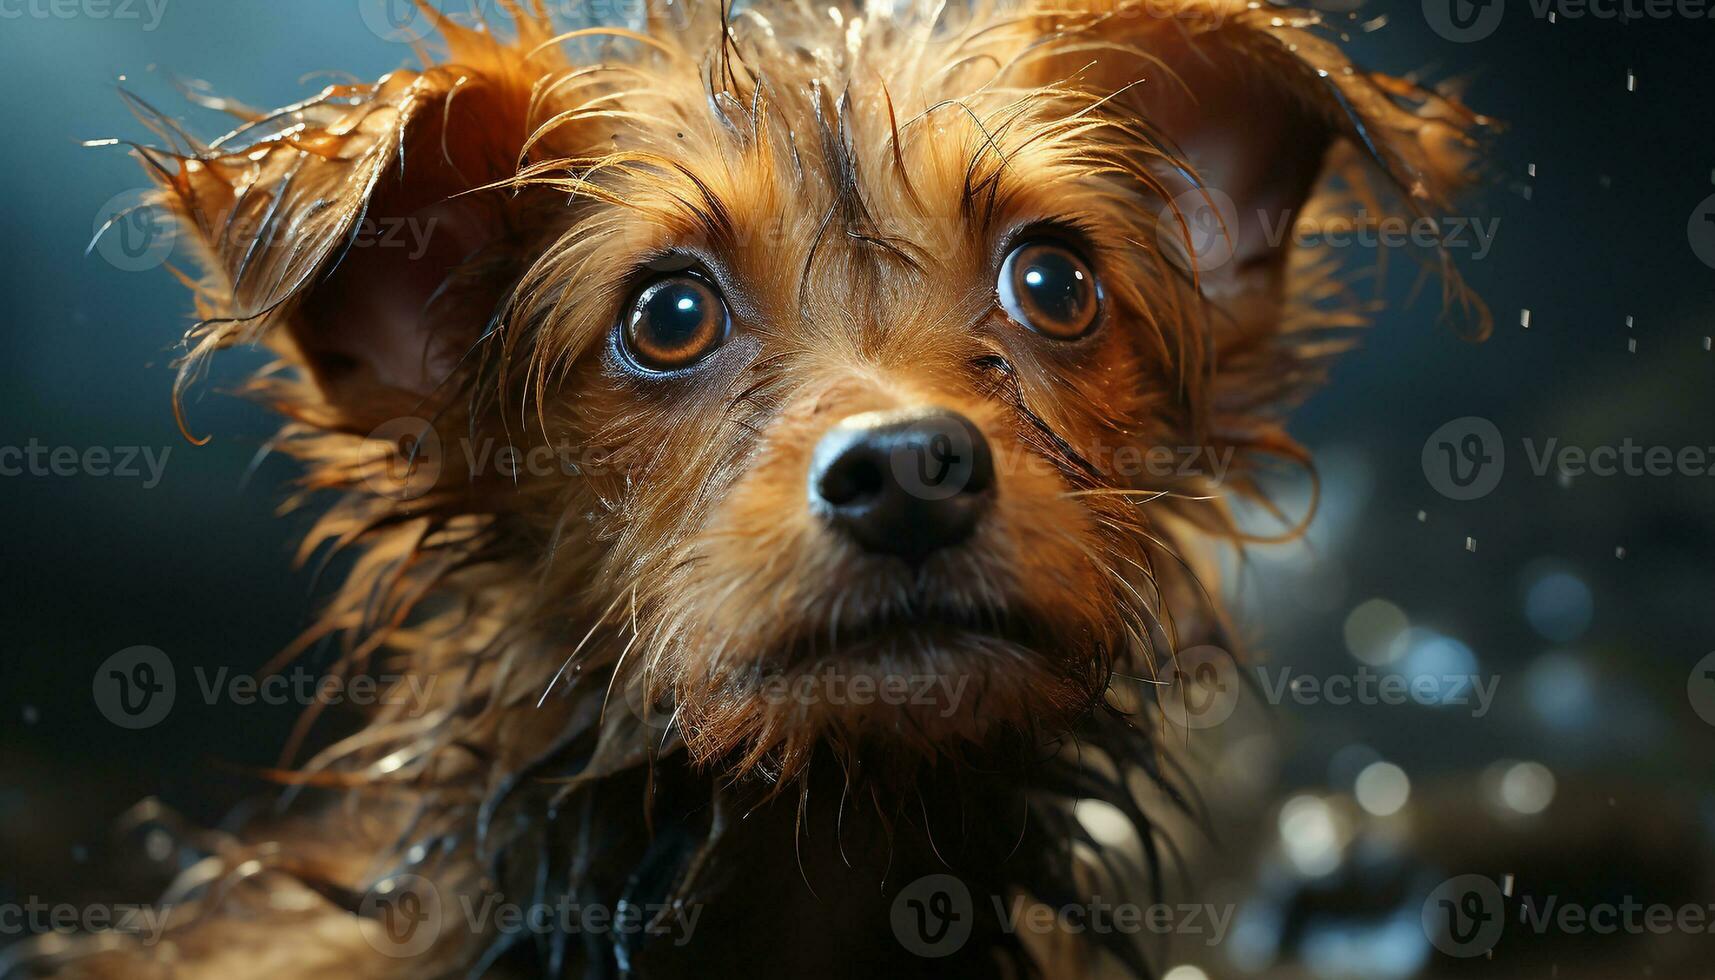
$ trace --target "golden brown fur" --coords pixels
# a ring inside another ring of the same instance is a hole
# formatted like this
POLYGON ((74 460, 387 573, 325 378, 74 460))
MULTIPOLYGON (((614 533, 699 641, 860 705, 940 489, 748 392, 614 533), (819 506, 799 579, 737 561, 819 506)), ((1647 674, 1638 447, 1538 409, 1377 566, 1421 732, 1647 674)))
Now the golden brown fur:
POLYGON ((72 964, 125 976, 461 976, 481 955, 555 976, 754 969, 951 971, 1049 967, 991 928, 947 964, 879 952, 893 888, 946 863, 999 890, 1080 892, 1103 867, 1072 847, 1076 797, 1108 798, 1141 825, 1131 774, 1166 780, 1136 700, 1109 689, 1116 674, 1151 677, 1176 645, 1225 638, 1203 541, 1241 541, 1230 510, 1270 460, 1303 462, 1280 417, 1363 320, 1324 257, 1272 248, 1243 223, 1232 263, 1187 273, 1171 258, 1186 218, 1167 202, 1207 184, 1253 209, 1299 217, 1369 193, 1360 173, 1379 173, 1407 207, 1433 214, 1460 176, 1478 120, 1447 99, 1352 68, 1310 15, 1222 0, 1036 0, 961 8, 915 1, 860 8, 762 0, 734 14, 708 2, 655 7, 646 26, 562 35, 528 6, 484 30, 443 24, 444 56, 369 86, 338 86, 210 145, 162 128, 173 147, 138 149, 205 266, 183 379, 189 384, 216 349, 261 340, 282 358, 253 388, 292 420, 279 445, 306 463, 305 490, 342 493, 303 548, 354 551, 353 571, 303 643, 341 643, 338 672, 408 671, 437 677, 432 710, 380 709, 361 732, 299 760, 290 778, 330 797, 289 830, 222 842, 190 915, 162 946, 72 964), (994 443, 1002 487, 976 540, 907 574, 837 541, 802 506, 808 453, 830 424, 858 412, 930 404, 960 410, 994 443), (401 868, 435 879, 444 896, 568 892, 612 898, 659 871, 653 894, 707 904, 742 933, 738 905, 866 902, 883 916, 779 912, 851 934, 803 937, 769 959, 740 957, 726 933, 678 953, 550 942, 523 951, 456 929, 423 958, 389 960, 362 942, 352 912, 366 887, 401 868), (611 328, 640 271, 669 254, 699 260, 727 289, 736 333, 693 377, 642 378, 616 360, 611 328), (1011 233, 1048 222, 1081 237, 1106 285, 1109 321, 1089 342, 1057 346, 996 315, 993 272, 1011 233), (930 629, 844 670, 968 679, 962 703, 884 709, 763 698, 766 680, 837 664, 840 632, 876 619, 1005 623, 1006 630, 930 629), (1123 452, 1158 445, 1235 453, 1227 479, 1121 473, 1123 452), (369 434, 406 417, 438 448, 432 471, 400 484, 369 434), (362 220, 432 219, 433 247, 418 261, 349 246, 362 220), (500 445, 553 465, 468 467, 466 448, 500 445), (948 839, 946 813, 968 809, 990 826, 948 839))

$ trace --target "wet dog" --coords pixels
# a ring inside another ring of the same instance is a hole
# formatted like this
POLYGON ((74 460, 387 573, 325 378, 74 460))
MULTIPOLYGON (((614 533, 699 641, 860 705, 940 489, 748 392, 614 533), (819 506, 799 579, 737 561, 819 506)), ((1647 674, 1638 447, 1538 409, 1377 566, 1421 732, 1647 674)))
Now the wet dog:
POLYGON ((1003 912, 1016 898, 1057 908, 1149 882, 1157 853, 1141 794, 1177 783, 1153 739, 1176 648, 1232 643, 1214 589, 1209 542, 1245 542, 1234 503, 1265 500, 1257 476, 1273 462, 1306 463, 1282 420, 1365 318, 1330 260, 1279 231, 1354 202, 1432 216, 1460 182, 1482 123, 1451 98, 1353 67, 1315 15, 1238 0, 1030 0, 1002 4, 757 2, 738 10, 696 0, 652 6, 641 23, 569 28, 523 2, 486 24, 438 22, 442 58, 265 114, 234 107, 243 124, 210 144, 159 124, 171 148, 137 150, 203 267, 182 378, 189 385, 218 349, 259 341, 280 354, 250 390, 290 418, 278 446, 305 463, 305 490, 338 494, 304 547, 352 554, 350 574, 304 642, 338 643, 337 675, 433 678, 432 696, 387 704, 281 776, 301 787, 288 818, 210 843, 162 943, 79 960, 68 969, 127 976, 1001 975, 1147 969, 1135 934, 1035 935, 1003 912), (1093 798, 1123 816, 1136 848, 1099 847, 1073 807, 1093 798))

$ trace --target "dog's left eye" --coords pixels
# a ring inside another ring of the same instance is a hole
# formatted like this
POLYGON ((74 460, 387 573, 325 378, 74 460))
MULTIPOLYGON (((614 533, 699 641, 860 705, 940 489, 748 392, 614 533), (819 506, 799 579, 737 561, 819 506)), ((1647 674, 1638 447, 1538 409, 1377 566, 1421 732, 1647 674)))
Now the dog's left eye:
POLYGON ((621 338, 626 351, 638 365, 650 371, 667 372, 689 367, 706 357, 725 339, 729 330, 729 317, 724 301, 714 287, 699 277, 688 274, 676 274, 651 281, 635 294, 621 324, 621 338))
POLYGON ((1073 249, 1054 241, 1027 241, 1013 249, 1003 264, 997 285, 1001 306, 1016 321, 1043 335, 1060 340, 1076 340, 1087 334, 1097 323, 1100 305, 1100 286, 1088 264, 1073 249))

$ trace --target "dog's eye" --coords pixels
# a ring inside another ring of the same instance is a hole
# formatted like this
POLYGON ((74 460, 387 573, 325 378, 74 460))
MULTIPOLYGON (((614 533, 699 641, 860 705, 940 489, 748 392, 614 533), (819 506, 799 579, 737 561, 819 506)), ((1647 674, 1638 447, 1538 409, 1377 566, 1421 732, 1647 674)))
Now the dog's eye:
POLYGON ((1089 265, 1075 252, 1058 242, 1041 240, 1022 243, 1010 253, 1003 264, 997 286, 1001 305, 1014 320, 1048 337, 1063 340, 1075 340, 1087 334, 1097 322, 1100 304, 1100 287, 1089 265))
POLYGON ((627 352, 641 367, 651 371, 668 372, 691 366, 712 352, 726 337, 729 327, 728 313, 720 294, 703 279, 687 274, 677 274, 655 280, 644 286, 634 297, 621 324, 621 336, 627 352))

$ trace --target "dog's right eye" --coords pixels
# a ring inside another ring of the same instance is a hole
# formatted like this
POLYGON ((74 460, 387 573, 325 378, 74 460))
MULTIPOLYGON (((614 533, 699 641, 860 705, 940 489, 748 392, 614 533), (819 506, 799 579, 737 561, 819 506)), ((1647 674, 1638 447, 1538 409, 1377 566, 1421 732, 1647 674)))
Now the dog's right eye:
POLYGON ((654 280, 637 291, 621 323, 621 339, 626 352, 637 365, 649 371, 669 372, 687 368, 703 359, 725 339, 729 331, 730 321, 724 301, 716 289, 698 276, 682 273, 654 280))

